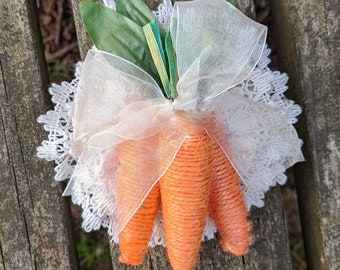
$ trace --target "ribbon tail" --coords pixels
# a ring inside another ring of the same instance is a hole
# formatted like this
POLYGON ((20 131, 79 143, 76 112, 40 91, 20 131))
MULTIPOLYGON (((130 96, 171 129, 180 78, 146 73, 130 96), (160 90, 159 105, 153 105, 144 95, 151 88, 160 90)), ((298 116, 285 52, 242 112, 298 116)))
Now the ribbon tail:
MULTIPOLYGON (((126 141, 135 141, 139 144, 147 146, 148 141, 167 124, 167 115, 172 113, 172 107, 164 98, 162 92, 152 78, 145 72, 136 66, 119 57, 92 48, 85 59, 79 81, 73 118, 74 129, 72 147, 72 152, 78 159, 73 175, 63 195, 71 195, 74 203, 83 206, 83 227, 85 231, 97 230, 101 227, 107 227, 110 235, 117 236, 143 201, 162 173, 161 168, 157 166, 159 159, 159 152, 155 148, 150 152, 145 150, 137 155, 131 154, 129 163, 133 161, 137 163, 142 159, 154 164, 153 169, 143 167, 143 175, 139 175, 139 180, 134 189, 136 193, 133 199, 118 210, 119 199, 117 189, 121 177, 120 173, 124 167, 119 161, 121 155, 120 150, 126 141)), ((167 155, 169 162, 179 146, 175 145, 167 155)))
POLYGON ((241 178, 242 187, 245 193, 247 205, 249 209, 253 205, 260 207, 264 206, 263 199, 266 191, 277 183, 282 184, 286 181, 285 170, 298 162, 304 160, 300 147, 300 142, 295 129, 286 118, 281 110, 262 103, 252 101, 235 93, 228 92, 212 100, 205 106, 215 114, 215 121, 213 128, 207 124, 208 131, 216 140, 241 178))
POLYGON ((72 177, 64 195, 72 195, 73 202, 82 206, 84 210, 83 219, 83 228, 88 231, 97 229, 101 226, 110 228, 109 234, 116 238, 142 205, 148 195, 172 163, 185 138, 185 134, 173 127, 171 123, 171 117, 173 113, 172 107, 166 101, 155 99, 141 102, 137 102, 125 107, 117 116, 118 122, 90 137, 79 159, 72 177), (159 145, 159 135, 166 136, 167 145, 159 145))
POLYGON ((62 192, 62 196, 71 196, 72 194, 72 193, 74 182, 73 178, 71 178, 68 183, 63 193, 62 192))
POLYGON ((119 147, 117 178, 115 188, 117 203, 117 217, 118 225, 117 230, 113 235, 114 238, 122 231, 133 216, 138 215, 138 211, 148 196, 152 189, 156 186, 163 175, 172 163, 185 138, 185 137, 175 133, 168 134, 169 145, 159 146, 159 133, 153 136, 142 140, 124 141, 119 147))

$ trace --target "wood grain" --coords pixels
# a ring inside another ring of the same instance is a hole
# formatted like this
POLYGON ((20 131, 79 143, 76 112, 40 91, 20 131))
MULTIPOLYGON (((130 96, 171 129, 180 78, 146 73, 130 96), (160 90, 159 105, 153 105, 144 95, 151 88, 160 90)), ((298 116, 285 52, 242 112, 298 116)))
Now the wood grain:
POLYGON ((12 270, 21 269, 78 269, 71 223, 69 204, 61 195, 61 191, 58 185, 54 184, 53 165, 36 157, 36 148, 46 136, 41 126, 37 124, 36 117, 45 112, 50 99, 47 94, 48 77, 38 25, 35 1, 16 0, 10 1, 0 0, 0 146, 0 177, 1 181, 0 190, 0 269, 12 270))
POLYGON ((340 173, 339 136, 340 132, 339 59, 340 52, 339 41, 340 36, 339 27, 339 19, 340 7, 337 0, 311 0, 307 1, 299 0, 273 0, 272 7, 280 67, 290 75, 290 94, 303 108, 303 114, 297 126, 298 131, 304 141, 303 151, 307 162, 296 165, 296 183, 307 258, 308 269, 340 269, 340 262, 339 258, 340 250, 340 184, 339 177, 340 173))
MULTIPOLYGON (((80 53, 81 59, 84 59, 86 55, 88 50, 93 46, 92 42, 85 29, 83 25, 81 17, 80 18, 79 4, 82 0, 71 0, 75 26, 77 35, 78 45, 80 53)), ((102 1, 98 0, 97 2, 103 3, 102 1)))

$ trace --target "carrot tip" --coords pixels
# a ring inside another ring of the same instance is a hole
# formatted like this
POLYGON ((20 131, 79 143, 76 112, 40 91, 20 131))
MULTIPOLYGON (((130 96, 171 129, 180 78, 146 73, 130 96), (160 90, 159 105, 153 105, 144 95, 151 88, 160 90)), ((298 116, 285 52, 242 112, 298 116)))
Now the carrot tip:
POLYGON ((237 256, 242 256, 246 254, 247 252, 248 254, 248 247, 246 248, 240 248, 230 245, 226 243, 221 244, 222 247, 225 252, 229 251, 231 253, 237 256))
POLYGON ((239 246, 232 243, 226 241, 220 240, 219 243, 222 248, 225 252, 229 251, 231 253, 237 256, 241 256, 247 254, 249 250, 249 246, 252 244, 250 242, 249 245, 243 246, 239 246))
POLYGON ((142 264, 143 260, 131 260, 125 256, 124 255, 120 255, 122 256, 119 256, 119 261, 122 263, 134 266, 137 266, 142 264))

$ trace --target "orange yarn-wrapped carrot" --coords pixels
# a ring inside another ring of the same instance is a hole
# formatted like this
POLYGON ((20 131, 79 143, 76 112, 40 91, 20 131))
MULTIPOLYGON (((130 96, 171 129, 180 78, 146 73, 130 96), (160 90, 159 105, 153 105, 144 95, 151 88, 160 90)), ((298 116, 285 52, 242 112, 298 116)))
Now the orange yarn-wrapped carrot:
MULTIPOLYGON (((211 139, 203 128, 192 120, 183 112, 176 112, 173 119, 179 130, 188 134, 186 139, 169 168, 160 181, 162 208, 166 241, 169 260, 174 270, 192 270, 196 265, 200 247, 203 232, 208 211, 208 204, 211 181, 212 159, 212 150, 211 139)), ((161 145, 165 148, 167 144, 166 131, 161 136, 161 145)))
POLYGON ((239 177, 227 158, 226 157, 218 144, 213 140, 214 161, 213 170, 213 176, 209 206, 210 215, 215 222, 221 238, 220 243, 222 247, 228 250, 232 253, 238 256, 244 255, 253 241, 249 233, 251 226, 247 219, 248 215, 243 193, 241 189, 239 177))
MULTIPOLYGON (((148 244, 152 232, 153 224, 160 202, 160 192, 158 183, 152 189, 140 207, 133 216, 119 235, 120 244, 119 244, 121 255, 119 259, 122 263, 133 265, 140 265, 142 262, 148 250, 148 244)), ((139 153, 145 152, 146 149, 151 151, 156 149, 158 142, 157 137, 153 137, 145 141, 125 141, 120 145, 119 154, 119 162, 124 166, 120 166, 118 173, 119 180, 117 187, 118 208, 120 207, 124 207, 125 202, 129 201, 129 197, 134 196, 133 190, 137 187, 140 180, 140 174, 149 166, 155 166, 155 164, 148 164, 148 160, 143 155, 139 155, 139 153)))

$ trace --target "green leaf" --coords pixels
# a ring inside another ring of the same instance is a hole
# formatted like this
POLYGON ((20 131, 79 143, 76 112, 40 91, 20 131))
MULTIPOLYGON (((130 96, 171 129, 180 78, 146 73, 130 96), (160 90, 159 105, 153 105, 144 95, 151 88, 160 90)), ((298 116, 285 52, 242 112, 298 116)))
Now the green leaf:
POLYGON ((154 62, 161 80, 163 87, 164 92, 166 97, 170 99, 171 95, 170 82, 168 77, 166 65, 165 55, 162 44, 158 27, 157 26, 156 21, 152 21, 152 22, 148 24, 143 27, 144 34, 145 34, 150 51, 154 62))
POLYGON ((160 83, 160 79, 152 59, 142 27, 123 15, 115 11, 100 4, 88 1, 80 2, 80 12, 86 29, 96 47, 101 50, 117 55, 133 63, 141 68, 152 76, 159 85, 160 83))
POLYGON ((236 7, 237 7, 237 4, 235 0, 227 0, 229 3, 236 7))
POLYGON ((141 0, 116 0, 116 11, 129 18, 142 27, 154 20, 157 18, 155 16, 146 4, 141 0))
POLYGON ((116 11, 129 18, 142 27, 151 22, 155 20, 156 21, 161 35, 163 41, 165 37, 165 32, 162 26, 158 21, 156 17, 149 7, 141 0, 116 0, 116 11))
POLYGON ((156 39, 157 45, 160 51, 164 64, 166 63, 165 54, 163 48, 163 41, 160 33, 160 29, 159 28, 156 20, 155 20, 150 23, 150 24, 154 35, 156 39))
POLYGON ((165 38, 165 49, 167 57, 169 68, 170 85, 171 93, 170 95, 173 100, 176 99, 177 95, 177 91, 176 89, 178 80, 178 76, 176 58, 176 54, 173 45, 171 37, 170 32, 168 32, 165 38))

